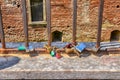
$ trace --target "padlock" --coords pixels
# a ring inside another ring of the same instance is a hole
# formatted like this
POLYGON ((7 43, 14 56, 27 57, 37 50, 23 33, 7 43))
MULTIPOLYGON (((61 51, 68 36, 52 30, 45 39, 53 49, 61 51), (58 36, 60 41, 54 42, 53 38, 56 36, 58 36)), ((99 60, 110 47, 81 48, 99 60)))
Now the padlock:
POLYGON ((59 59, 62 57, 60 53, 56 53, 56 58, 59 59))
POLYGON ((53 58, 55 56, 55 52, 52 50, 50 53, 50 54, 53 58))
POLYGON ((82 52, 86 47, 87 46, 83 43, 78 44, 80 45, 75 46, 75 49, 80 52, 82 52))
POLYGON ((18 49, 20 51, 26 50, 26 47, 24 46, 19 46, 18 49))

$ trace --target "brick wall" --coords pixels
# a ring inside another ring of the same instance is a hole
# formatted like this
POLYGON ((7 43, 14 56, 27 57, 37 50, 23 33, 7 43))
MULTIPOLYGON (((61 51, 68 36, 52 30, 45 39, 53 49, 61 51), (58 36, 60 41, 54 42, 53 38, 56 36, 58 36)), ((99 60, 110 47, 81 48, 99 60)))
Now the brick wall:
MULTIPOLYGON (((96 37, 98 22, 98 12, 99 0, 78 0, 78 14, 77 25, 78 23, 77 28, 77 41, 96 41, 96 37)), ((103 20, 102 31, 102 35, 101 37, 102 41, 110 41, 111 32, 115 30, 120 30, 119 26, 120 24, 120 7, 119 3, 120 5, 120 0, 103 0, 105 1, 104 4, 105 2, 104 7, 103 20)))
MULTIPOLYGON (((24 31, 23 26, 22 11, 21 0, 14 0, 17 1, 20 5, 20 7, 14 6, 10 3, 8 3, 3 0, 2 3, 2 8, 3 24, 5 34, 5 38, 6 42, 23 42, 25 39, 24 31)), ((39 26, 37 26, 37 28, 32 26, 28 26, 29 37, 29 41, 38 41, 47 40, 46 32, 46 28, 39 26)), ((13 0, 9 1, 12 2, 12 1, 13 0)))
MULTIPOLYGON (((14 41, 12 42, 17 41, 24 41, 24 34, 23 29, 22 18, 22 14, 21 7, 19 8, 15 6, 14 6, 9 2, 6 1, 8 0, 4 1, 4 0, 2 2, 2 7, 1 5, 2 9, 2 12, 3 24, 5 35, 5 40, 8 41, 14 41)), ((20 0, 16 0, 19 2, 20 2, 20 0)))
MULTIPOLYGON (((97 26, 98 20, 98 12, 99 0, 76 0, 78 1, 77 10, 78 10, 77 15, 77 41, 96 41, 97 26)), ((52 25, 51 23, 52 32, 57 31, 63 32, 62 41, 69 41, 69 43, 72 39, 72 11, 73 7, 72 4, 72 0, 51 0, 51 19, 52 25)), ((2 8, 3 23, 5 34, 5 39, 8 43, 9 41, 13 42, 24 41, 23 20, 22 19, 22 17, 21 0, 16 0, 20 5, 20 7, 14 6, 11 4, 4 1, 6 0, 1 0, 2 8)), ((120 0, 105 0, 104 11, 103 21, 102 36, 102 41, 109 41, 110 39, 111 32, 115 30, 120 30, 119 26, 120 24, 120 0)), ((46 41, 47 39, 47 30, 46 26, 43 27, 39 25, 37 27, 29 26, 28 25, 29 31, 29 40, 32 41, 46 41)))
POLYGON ((63 39, 62 37, 63 40, 61 41, 71 41, 72 37, 72 0, 51 0, 51 7, 52 11, 51 9, 52 14, 51 19, 52 17, 51 23, 52 21, 52 32, 57 31, 55 30, 62 32, 63 34, 63 39))
POLYGON ((115 30, 120 30, 120 0, 114 0, 116 1, 112 0, 105 0, 105 5, 104 14, 104 18, 103 23, 104 21, 103 26, 102 36, 103 40, 109 40, 110 38, 111 32, 115 30), (106 37, 107 36, 109 37, 106 37))

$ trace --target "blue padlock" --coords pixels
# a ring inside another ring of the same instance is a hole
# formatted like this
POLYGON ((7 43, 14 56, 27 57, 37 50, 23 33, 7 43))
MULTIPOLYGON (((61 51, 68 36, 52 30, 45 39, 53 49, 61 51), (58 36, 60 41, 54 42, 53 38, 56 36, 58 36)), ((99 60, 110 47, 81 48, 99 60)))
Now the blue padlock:
POLYGON ((75 46, 75 49, 80 52, 82 52, 86 47, 87 46, 83 43, 78 44, 80 45, 75 46))
POLYGON ((34 51, 34 48, 31 46, 29 46, 29 50, 32 51, 34 51))

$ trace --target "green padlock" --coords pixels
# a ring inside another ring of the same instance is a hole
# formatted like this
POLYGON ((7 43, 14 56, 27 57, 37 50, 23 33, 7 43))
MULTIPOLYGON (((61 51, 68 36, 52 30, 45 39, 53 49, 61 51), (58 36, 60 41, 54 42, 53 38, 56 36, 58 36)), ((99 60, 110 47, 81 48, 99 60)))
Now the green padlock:
POLYGON ((18 49, 20 51, 26 50, 25 46, 19 46, 18 49))
POLYGON ((55 56, 55 52, 52 50, 50 53, 50 54, 53 58, 55 56))

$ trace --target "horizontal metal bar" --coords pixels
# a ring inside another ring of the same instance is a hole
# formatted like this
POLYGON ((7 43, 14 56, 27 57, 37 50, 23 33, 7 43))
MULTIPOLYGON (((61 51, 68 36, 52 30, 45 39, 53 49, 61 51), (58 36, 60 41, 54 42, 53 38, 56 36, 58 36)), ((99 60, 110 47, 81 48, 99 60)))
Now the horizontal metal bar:
POLYGON ((120 43, 106 43, 108 44, 104 43, 106 44, 101 44, 100 47, 111 46, 116 46, 120 45, 120 43))

